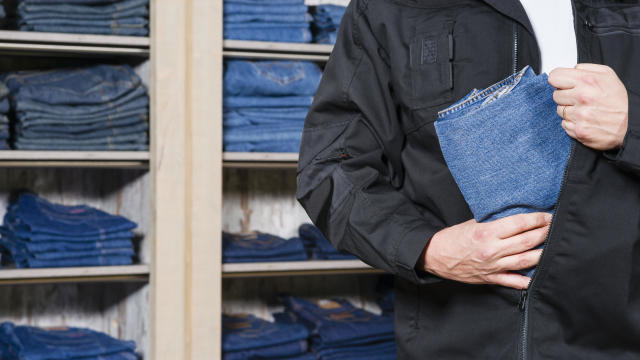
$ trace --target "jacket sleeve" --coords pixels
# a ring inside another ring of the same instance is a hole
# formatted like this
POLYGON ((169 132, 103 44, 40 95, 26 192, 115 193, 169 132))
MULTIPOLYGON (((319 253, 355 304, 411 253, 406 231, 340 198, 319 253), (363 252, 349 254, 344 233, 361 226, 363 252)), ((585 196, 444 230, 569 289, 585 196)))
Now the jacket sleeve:
POLYGON ((370 265, 417 283, 435 282, 442 279, 423 271, 415 269, 421 253, 435 232, 443 228, 445 224, 433 214, 421 212, 411 200, 398 190, 402 183, 402 169, 401 152, 405 139, 399 120, 398 109, 391 84, 387 53, 374 36, 366 16, 368 2, 352 0, 342 20, 334 49, 324 70, 321 82, 305 122, 301 145, 297 176, 297 198, 314 223, 339 250, 352 253, 370 265))
POLYGON ((640 94, 634 92, 633 90, 627 89, 629 98, 628 127, 622 144, 619 149, 605 152, 605 156, 617 165, 625 170, 630 171, 640 176, 640 94))

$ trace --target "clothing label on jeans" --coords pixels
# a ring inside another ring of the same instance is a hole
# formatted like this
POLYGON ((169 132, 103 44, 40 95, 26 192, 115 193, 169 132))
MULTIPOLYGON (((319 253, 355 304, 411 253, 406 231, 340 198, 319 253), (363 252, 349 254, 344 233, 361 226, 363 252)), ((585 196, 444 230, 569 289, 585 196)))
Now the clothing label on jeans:
POLYGON ((322 299, 317 301, 317 305, 323 309, 334 309, 341 308, 341 306, 340 304, 336 302, 331 300, 322 299))

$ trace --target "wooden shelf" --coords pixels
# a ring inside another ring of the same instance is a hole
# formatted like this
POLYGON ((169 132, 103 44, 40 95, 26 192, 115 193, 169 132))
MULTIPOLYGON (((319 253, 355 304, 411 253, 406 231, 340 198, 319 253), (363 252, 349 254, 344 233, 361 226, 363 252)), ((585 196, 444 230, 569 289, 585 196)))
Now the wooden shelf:
POLYGON ((143 282, 147 282, 149 278, 149 265, 132 265, 128 266, 81 267, 58 268, 28 269, 0 269, 0 285, 39 284, 49 283, 106 282, 120 281, 143 282))
POLYGON ((334 46, 331 45, 302 43, 269 42, 253 41, 229 40, 224 40, 223 47, 223 56, 228 57, 248 58, 259 59, 289 59, 327 62, 334 46))
POLYGON ((292 276, 319 275, 371 274, 383 273, 384 271, 373 268, 359 260, 312 260, 308 261, 276 262, 252 263, 235 263, 222 265, 222 278, 261 277, 292 276))
POLYGON ((38 151, 4 150, 0 152, 0 167, 99 167, 122 168, 147 168, 149 164, 149 151, 38 151))
POLYGON ((149 37, 125 36, 99 35, 36 32, 4 30, 0 30, 0 53, 23 53, 44 55, 51 54, 92 55, 112 55, 149 56, 149 37))
POLYGON ((230 168, 272 168, 276 169, 289 168, 297 168, 298 153, 269 153, 247 152, 223 152, 223 167, 230 168))

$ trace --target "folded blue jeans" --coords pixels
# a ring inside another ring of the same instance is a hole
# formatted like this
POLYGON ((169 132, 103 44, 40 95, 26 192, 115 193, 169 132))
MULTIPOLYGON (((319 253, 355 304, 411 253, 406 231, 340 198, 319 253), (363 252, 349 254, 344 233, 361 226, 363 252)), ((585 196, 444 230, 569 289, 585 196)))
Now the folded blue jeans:
POLYGON ((62 360, 103 355, 122 352, 135 352, 135 342, 118 340, 105 334, 88 329, 67 327, 56 330, 48 330, 27 326, 17 326, 8 322, 0 323, 0 343, 4 343, 11 353, 16 354, 16 359, 27 360, 62 360))
POLYGON ((57 259, 53 260, 41 260, 30 257, 20 256, 13 259, 17 268, 48 268, 71 267, 109 266, 121 266, 134 264, 131 256, 109 255, 104 256, 82 258, 57 259))
POLYGON ((132 0, 120 1, 105 5, 105 1, 93 1, 93 2, 73 0, 74 1, 36 1, 30 0, 26 1, 22 0, 19 9, 20 13, 57 13, 80 14, 93 15, 116 14, 135 8, 145 7, 149 5, 149 0, 132 0))
POLYGON ((240 351, 290 343, 296 341, 305 340, 309 334, 306 328, 299 324, 284 324, 276 322, 269 322, 249 314, 241 314, 237 315, 223 315, 222 320, 222 352, 240 351))
POLYGON ((243 360, 256 358, 263 359, 275 359, 279 360, 285 357, 299 355, 306 352, 308 347, 306 340, 292 341, 294 342, 256 348, 223 353, 222 360, 243 360))
POLYGON ((252 14, 256 13, 269 14, 302 14, 307 13, 308 7, 303 4, 279 4, 267 2, 249 4, 237 3, 225 1, 223 9, 224 14, 252 14))
POLYGON ((287 256, 295 254, 305 255, 304 247, 300 238, 294 238, 287 240, 281 237, 270 234, 259 232, 243 235, 223 232, 222 237, 222 248, 224 257, 235 258, 257 258, 261 259, 265 258, 281 256, 287 256))
POLYGON ((226 3, 254 5, 265 5, 265 3, 276 5, 304 5, 306 0, 267 0, 269 1, 263 0, 225 0, 226 3))
POLYGON ((233 152, 268 152, 295 153, 299 152, 301 140, 282 141, 272 141, 250 142, 227 143, 223 145, 224 151, 233 152))
POLYGON ((95 65, 89 67, 40 71, 23 71, 9 74, 4 79, 12 93, 15 102, 31 100, 51 105, 101 105, 115 100, 124 96, 140 86, 142 82, 139 77, 129 65, 95 65))
POLYGON ((435 127, 444 157, 453 176, 477 221, 489 221, 516 214, 542 211, 551 213, 557 200, 572 141, 561 127, 561 119, 556 112, 557 105, 553 100, 553 87, 548 83, 546 74, 537 76, 528 65, 519 72, 484 90, 479 91, 465 100, 439 112, 435 127))
POLYGON ((300 22, 307 22, 311 21, 311 16, 307 13, 284 14, 258 13, 245 13, 241 14, 225 14, 223 18, 224 24, 227 25, 233 23, 246 23, 258 21, 261 22, 278 22, 284 24, 300 22))
POLYGON ((313 96, 280 96, 276 97, 256 96, 223 96, 223 105, 226 111, 240 108, 244 109, 251 108, 277 108, 300 107, 310 107, 313 100, 313 96))
POLYGON ((223 137, 223 142, 226 144, 242 142, 276 141, 295 141, 301 139, 304 123, 288 123, 286 124, 264 125, 252 125, 248 126, 224 128, 223 137))
POLYGON ((30 22, 28 21, 54 17, 59 19, 63 19, 102 20, 118 19, 128 17, 135 17, 139 16, 148 18, 149 12, 147 6, 140 6, 124 10, 119 12, 91 14, 73 13, 65 12, 59 10, 58 5, 54 6, 49 6, 47 10, 34 10, 29 8, 33 7, 22 2, 18 5, 18 13, 20 21, 25 22, 30 22))
POLYGON ((282 42, 303 43, 307 43, 311 42, 312 38, 311 32, 308 26, 304 27, 286 27, 284 26, 280 28, 263 28, 241 29, 223 29, 223 35, 224 39, 239 40, 261 41, 282 42))
POLYGON ((227 60, 225 64, 223 83, 224 96, 289 96, 314 95, 318 87, 322 74, 320 67, 315 63, 308 61, 294 61, 236 60, 227 60))
POLYGON ((146 122, 139 122, 131 125, 116 127, 107 127, 102 129, 98 129, 90 131, 76 131, 72 130, 67 132, 59 131, 30 129, 21 129, 17 131, 17 136, 21 138, 33 138, 40 139, 53 138, 61 140, 73 140, 75 144, 77 140, 86 140, 98 138, 113 138, 121 135, 141 133, 145 134, 149 127, 146 122))
POLYGON ((131 125, 143 123, 148 125, 147 113, 140 113, 133 116, 121 118, 111 119, 103 121, 84 124, 70 124, 53 122, 37 124, 21 122, 16 123, 16 130, 19 134, 25 131, 31 131, 35 133, 55 133, 66 134, 83 133, 116 128, 126 127, 131 125))
POLYGON ((13 144, 16 149, 21 150, 47 150, 54 151, 58 150, 79 151, 143 151, 148 150, 149 146, 146 142, 142 143, 127 143, 103 144, 81 145, 77 145, 72 143, 68 144, 60 145, 27 144, 26 144, 18 142, 13 144))
POLYGON ((226 111, 223 114, 223 125, 228 127, 233 126, 255 125, 279 123, 283 121, 304 121, 308 113, 309 109, 308 107, 286 107, 282 108, 238 108, 226 111))
POLYGON ((103 20, 97 19, 84 19, 62 18, 51 17, 39 19, 32 19, 28 21, 22 21, 20 25, 34 26, 37 25, 60 26, 72 26, 93 27, 120 28, 143 28, 149 25, 149 21, 144 17, 137 16, 139 17, 129 17, 114 19, 107 19, 103 20))

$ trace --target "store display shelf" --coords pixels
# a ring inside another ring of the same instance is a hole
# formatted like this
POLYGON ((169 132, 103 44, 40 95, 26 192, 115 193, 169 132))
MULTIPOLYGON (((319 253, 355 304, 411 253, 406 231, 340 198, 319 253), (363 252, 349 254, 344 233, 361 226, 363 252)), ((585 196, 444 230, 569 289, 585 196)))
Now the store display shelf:
POLYGON ((223 166, 227 168, 273 168, 277 169, 288 168, 297 168, 298 154, 296 153, 269 153, 247 152, 223 152, 223 166))
POLYGON ((148 37, 126 36, 100 35, 53 33, 32 32, 22 31, 0 30, 0 52, 7 53, 52 54, 70 54, 77 55, 81 54, 90 55, 114 55, 149 56, 149 46, 150 42, 148 37))
POLYGON ((223 56, 228 57, 263 59, 288 59, 318 61, 327 61, 333 48, 333 45, 298 43, 272 42, 231 40, 225 40, 223 46, 223 56))
POLYGON ((82 267, 58 268, 32 269, 0 269, 0 285, 38 284, 53 283, 103 282, 147 282, 149 277, 149 265, 131 265, 127 266, 82 267))
POLYGON ((287 276, 322 275, 372 274, 381 273, 384 271, 375 269, 364 263, 358 260, 312 260, 308 261, 276 262, 252 263, 234 263, 222 265, 222 278, 266 277, 287 276))
POLYGON ((121 168, 146 168, 149 164, 149 151, 35 151, 5 150, 0 152, 0 167, 98 167, 121 168))

